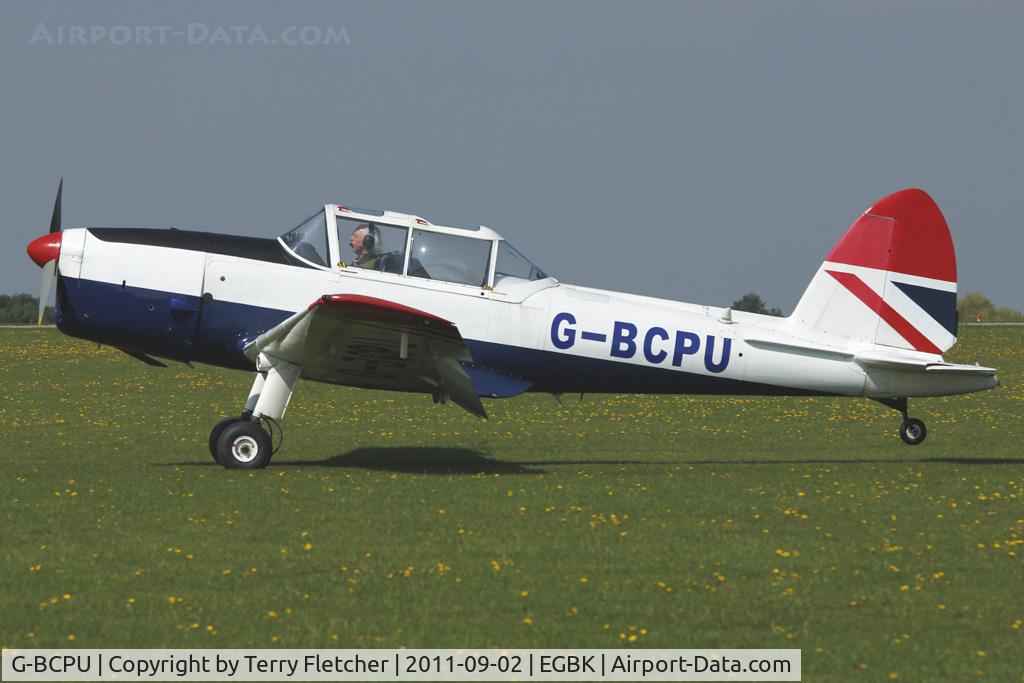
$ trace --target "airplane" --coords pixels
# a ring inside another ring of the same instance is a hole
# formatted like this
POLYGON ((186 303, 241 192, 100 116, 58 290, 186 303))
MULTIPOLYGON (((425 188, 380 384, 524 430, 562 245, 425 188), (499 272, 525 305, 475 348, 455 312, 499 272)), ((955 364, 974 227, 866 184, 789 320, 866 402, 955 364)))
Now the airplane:
POLYGON ((40 314, 56 281, 56 325, 63 334, 114 347, 149 365, 167 367, 158 358, 253 371, 254 381, 238 415, 217 421, 208 438, 210 454, 225 469, 258 469, 269 465, 285 411, 298 380, 431 395, 436 404, 450 401, 485 419, 481 398, 506 398, 525 393, 626 393, 867 397, 902 413, 899 436, 907 445, 921 444, 928 433, 923 421, 908 414, 908 398, 969 393, 999 385, 995 368, 945 362, 942 356, 957 340, 956 261, 950 232, 938 206, 923 189, 904 189, 879 200, 858 217, 825 258, 790 316, 776 317, 566 284, 548 275, 491 228, 440 226, 416 215, 327 204, 276 239, 171 229, 89 227, 61 230, 61 179, 48 232, 28 244, 27 253, 42 270, 40 314))

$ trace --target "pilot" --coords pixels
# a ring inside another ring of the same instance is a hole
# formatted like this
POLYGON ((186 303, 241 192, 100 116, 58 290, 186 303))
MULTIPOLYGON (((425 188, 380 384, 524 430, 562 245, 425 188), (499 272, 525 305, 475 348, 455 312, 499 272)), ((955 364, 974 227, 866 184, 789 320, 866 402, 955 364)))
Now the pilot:
POLYGON ((352 250, 356 257, 353 265, 363 268, 376 269, 380 245, 380 237, 379 232, 373 225, 363 223, 356 227, 351 234, 349 242, 352 250))

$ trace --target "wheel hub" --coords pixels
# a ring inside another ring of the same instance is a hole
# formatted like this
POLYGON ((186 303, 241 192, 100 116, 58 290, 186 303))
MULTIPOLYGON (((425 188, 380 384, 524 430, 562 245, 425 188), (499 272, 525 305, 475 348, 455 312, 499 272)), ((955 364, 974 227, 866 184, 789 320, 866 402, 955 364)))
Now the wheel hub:
POLYGON ((231 452, 233 457, 240 462, 248 463, 254 460, 257 456, 259 452, 259 446, 256 440, 252 437, 244 435, 235 439, 231 445, 231 452))

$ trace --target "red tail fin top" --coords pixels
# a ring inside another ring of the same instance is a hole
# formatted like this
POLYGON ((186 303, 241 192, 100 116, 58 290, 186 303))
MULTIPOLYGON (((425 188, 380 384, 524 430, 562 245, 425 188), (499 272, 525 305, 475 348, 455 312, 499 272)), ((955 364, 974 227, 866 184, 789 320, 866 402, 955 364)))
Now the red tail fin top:
POLYGON ((866 267, 956 283, 956 265, 954 248, 947 224, 938 206, 925 191, 918 189, 905 189, 892 194, 878 201, 854 222, 828 255, 827 261, 866 267))

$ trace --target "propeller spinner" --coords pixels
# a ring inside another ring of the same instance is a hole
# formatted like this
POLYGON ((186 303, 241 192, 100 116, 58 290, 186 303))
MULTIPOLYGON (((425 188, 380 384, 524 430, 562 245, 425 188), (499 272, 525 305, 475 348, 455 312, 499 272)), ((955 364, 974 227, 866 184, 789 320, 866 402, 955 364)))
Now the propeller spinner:
POLYGON ((63 180, 61 177, 52 215, 49 232, 35 239, 28 245, 27 250, 29 257, 42 268, 39 299, 38 318, 37 325, 42 323, 45 308, 56 273, 57 263, 59 258, 61 246, 62 194, 63 180))

